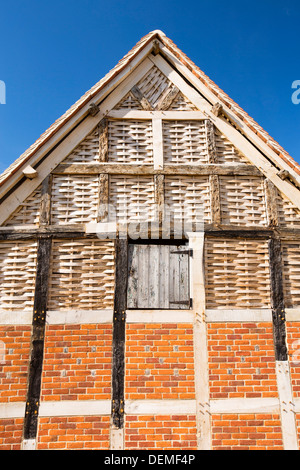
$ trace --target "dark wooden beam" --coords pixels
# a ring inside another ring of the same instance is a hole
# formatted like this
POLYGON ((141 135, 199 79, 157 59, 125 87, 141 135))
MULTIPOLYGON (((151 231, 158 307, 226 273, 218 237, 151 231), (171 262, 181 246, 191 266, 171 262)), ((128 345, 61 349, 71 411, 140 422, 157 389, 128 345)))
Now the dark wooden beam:
POLYGON ((274 237, 269 240, 269 257, 270 273, 271 295, 271 303, 273 323, 273 331, 275 355, 275 359, 279 361, 288 361, 288 353, 286 343, 286 322, 284 298, 282 263, 282 256, 281 241, 277 238, 274 237))
POLYGON ((168 110, 172 103, 175 99, 180 91, 175 85, 171 85, 170 87, 166 89, 157 103, 156 108, 154 109, 163 111, 168 110))
POLYGON ((134 85, 131 90, 131 92, 133 96, 140 104, 143 110, 153 110, 153 106, 151 105, 147 99, 143 94, 139 88, 135 85, 134 85))
POLYGON ((278 225, 278 217, 277 196, 277 189, 273 183, 268 179, 266 178, 264 181, 266 200, 266 205, 267 217, 269 226, 273 227, 277 227, 278 225))
POLYGON ((163 169, 156 170, 152 167, 145 165, 134 165, 130 164, 126 165, 122 164, 98 164, 59 164, 51 173, 57 175, 62 175, 66 174, 71 175, 92 175, 105 173, 109 174, 126 175, 153 175, 157 174, 174 175, 210 175, 212 174, 224 176, 261 176, 261 172, 256 166, 244 164, 210 164, 188 165, 165 165, 163 169))
POLYGON ((128 259, 128 239, 115 239, 115 280, 114 303, 113 328, 113 350, 112 373, 112 418, 113 426, 118 429, 122 429, 124 422, 124 386, 125 364, 125 330, 127 299, 127 281, 128 259))
POLYGON ((159 223, 162 223, 164 215, 164 175, 159 174, 161 175, 155 175, 154 178, 155 201, 157 212, 157 219, 159 223))
POLYGON ((219 176, 217 175, 210 175, 209 180, 210 180, 211 206, 211 220, 213 224, 220 225, 221 223, 221 208, 220 193, 219 176))
POLYGON ((91 115, 93 117, 97 115, 99 111, 99 107, 94 103, 91 103, 89 106, 88 111, 89 115, 91 115))
POLYGON ((98 205, 99 203, 97 214, 97 222, 107 222, 108 215, 109 193, 109 175, 107 174, 100 174, 99 179, 99 190, 98 205))
POLYGON ((28 381, 23 435, 25 439, 35 439, 37 434, 37 425, 40 400, 41 385, 45 330, 47 308, 48 288, 48 284, 50 268, 51 244, 51 238, 45 238, 38 241, 36 277, 33 317, 32 325, 31 348, 28 381))
POLYGON ((53 176, 54 175, 50 174, 45 179, 42 184, 41 194, 40 213, 39 225, 42 227, 42 226, 46 226, 50 225, 51 221, 51 196, 52 184, 53 176))
POLYGON ((215 127, 211 120, 207 119, 206 121, 205 119, 205 127, 207 144, 208 154, 208 162, 209 164, 213 164, 217 163, 217 152, 215 136, 215 127))
POLYGON ((98 126, 99 138, 99 159, 101 163, 107 162, 108 158, 108 120, 109 119, 105 118, 100 121, 100 122, 98 126))
POLYGON ((244 229, 231 226, 222 226, 217 227, 212 225, 208 226, 205 226, 205 234, 210 237, 219 238, 238 238, 245 239, 243 238, 252 239, 269 239, 274 235, 274 231, 268 228, 264 229, 260 228, 255 228, 251 229, 247 228, 244 229))
POLYGON ((211 109, 211 111, 214 115, 218 117, 219 116, 224 112, 223 107, 220 103, 216 103, 211 109))

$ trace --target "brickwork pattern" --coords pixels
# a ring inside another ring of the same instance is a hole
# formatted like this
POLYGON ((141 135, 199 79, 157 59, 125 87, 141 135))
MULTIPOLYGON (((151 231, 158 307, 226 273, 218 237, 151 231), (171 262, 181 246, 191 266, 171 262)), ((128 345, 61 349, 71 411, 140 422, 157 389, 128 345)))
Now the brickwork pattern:
POLYGON ((92 450, 109 449, 109 436, 110 418, 107 416, 93 416, 79 417, 41 417, 39 421, 39 429, 37 450, 84 450, 82 449, 92 450))
POLYGON ((42 400, 74 400, 111 399, 111 372, 112 350, 112 325, 104 324, 92 324, 82 325, 54 325, 48 326, 46 332, 44 361, 42 381, 42 400))
POLYGON ((191 325, 185 324, 128 324, 126 332, 125 399, 195 399, 194 372, 193 330, 191 325))
POLYGON ((249 398, 256 398, 278 397, 276 377, 272 325, 267 323, 210 323, 208 326, 208 345, 209 365, 210 395, 211 399, 226 398, 236 398, 240 397, 249 398))
POLYGON ((181 450, 179 449, 193 450, 197 450, 196 425, 196 419, 194 415, 160 415, 144 416, 127 416, 125 428, 125 449, 130 450, 140 450, 144 449, 151 450, 181 450))
POLYGON ((21 443, 23 431, 23 418, 19 418, 15 419, 10 418, 8 419, 0 419, 0 450, 21 450, 21 443))
POLYGON ((212 446, 213 450, 283 450, 283 444, 282 439, 280 418, 278 415, 266 414, 217 414, 212 416, 212 446))
POLYGON ((31 326, 0 326, 0 333, 0 402, 18 402, 26 400, 28 367, 31 336, 31 326))

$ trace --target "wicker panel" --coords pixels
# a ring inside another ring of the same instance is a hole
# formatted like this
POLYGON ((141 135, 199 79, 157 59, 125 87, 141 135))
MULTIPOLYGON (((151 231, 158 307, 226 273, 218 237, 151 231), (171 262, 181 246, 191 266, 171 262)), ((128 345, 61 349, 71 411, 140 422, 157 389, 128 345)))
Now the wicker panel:
POLYGON ((259 308, 270 308, 270 286, 267 242, 252 240, 224 240, 206 239, 205 248, 206 307, 218 309, 259 308))
POLYGON ((170 82, 164 74, 155 66, 140 80, 140 81, 137 85, 140 90, 147 99, 152 106, 155 106, 160 97, 165 90, 170 84, 170 82))
POLYGON ((192 103, 180 92, 174 100, 169 108, 169 110, 183 110, 188 111, 197 110, 196 106, 192 103))
POLYGON ((215 132, 215 137, 217 156, 217 163, 245 163, 250 164, 249 160, 240 152, 236 149, 230 141, 216 129, 215 132))
POLYGON ((51 274, 49 284, 49 310, 96 309, 111 308, 113 304, 114 280, 114 245, 113 241, 89 240, 55 240, 53 244, 51 262, 51 274))
POLYGON ((33 309, 35 283, 37 248, 37 242, 33 241, 20 241, 16 242, 0 242, 0 310, 16 310, 33 309))
POLYGON ((119 121, 109 121, 109 158, 109 162, 124 163, 135 164, 133 163, 146 164, 152 164, 153 162, 152 121, 137 121, 121 120, 119 121))
POLYGON ((278 220, 280 226, 289 226, 300 227, 300 211, 294 206, 292 202, 288 200, 285 196, 281 195, 277 192, 278 194, 277 198, 278 220))
POLYGON ((141 110, 143 109, 141 105, 137 99, 135 98, 131 92, 129 92, 117 105, 114 109, 130 109, 141 110))
POLYGON ((110 179, 109 199, 110 205, 115 209, 115 215, 110 212, 110 221, 115 216, 117 217, 117 221, 122 223, 131 222, 142 222, 148 220, 153 220, 155 211, 154 202, 155 204, 154 193, 154 181, 152 177, 134 176, 112 176, 110 179))
POLYGON ((205 127, 204 121, 163 121, 164 156, 164 160, 166 164, 190 164, 197 164, 208 163, 208 157, 206 140, 205 127))
POLYGON ((41 186, 39 186, 19 207, 5 223, 4 226, 23 225, 33 225, 38 226, 39 224, 40 209, 41 193, 41 186))
POLYGON ((283 259, 283 273, 284 291, 284 295, 285 307, 289 308, 298 307, 300 306, 300 241, 287 241, 282 243, 283 259))
POLYGON ((65 175, 63 176, 55 176, 53 179, 52 195, 51 216, 52 224, 81 224, 96 220, 98 205, 98 189, 99 185, 97 176, 83 176, 65 175))
POLYGON ((82 142, 62 163, 94 163, 99 161, 99 136, 98 129, 95 129, 92 133, 85 138, 82 142))
POLYGON ((246 176, 230 177, 220 177, 220 193, 222 217, 222 224, 239 225, 266 225, 267 223, 265 203, 265 196, 263 184, 263 179, 259 177, 250 177, 246 176))
POLYGON ((165 177, 165 204, 173 215, 175 220, 182 220, 183 217, 187 217, 186 223, 203 221, 203 217, 205 222, 210 222, 210 202, 209 179, 205 176, 184 177, 184 176, 165 177))

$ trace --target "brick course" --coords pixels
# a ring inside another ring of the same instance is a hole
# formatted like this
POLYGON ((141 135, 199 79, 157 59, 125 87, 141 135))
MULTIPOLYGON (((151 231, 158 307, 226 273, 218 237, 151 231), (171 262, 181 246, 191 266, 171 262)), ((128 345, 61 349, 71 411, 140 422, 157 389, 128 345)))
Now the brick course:
POLYGON ((208 326, 208 345, 209 365, 210 395, 211 399, 226 398, 236 398, 240 397, 249 398, 278 397, 275 367, 275 361, 273 341, 272 325, 267 323, 210 323, 208 326))
POLYGON ((11 418, 7 419, 0 419, 0 450, 21 450, 21 443, 23 431, 23 418, 18 418, 16 419, 11 418))
POLYGON ((111 399, 111 371, 112 349, 112 325, 95 324, 82 325, 56 325, 48 326, 46 332, 44 362, 42 380, 42 400, 74 400, 111 399))
POLYGON ((0 402, 18 402, 26 400, 29 357, 31 336, 31 327, 23 326, 0 326, 0 347, 1 351, 0 356, 0 381, 1 385, 0 390, 0 402))
POLYGON ((194 373, 193 329, 190 324, 128 324, 126 328, 125 381, 125 399, 195 399, 194 373))
POLYGON ((40 418, 39 423, 38 442, 37 449, 40 450, 81 450, 86 449, 90 450, 109 449, 109 435, 110 417, 106 416, 89 416, 85 417, 44 417, 40 418))
POLYGON ((125 449, 130 450, 138 449, 139 450, 146 449, 151 450, 157 449, 164 450, 168 449, 173 450, 181 450, 179 449, 193 450, 197 450, 196 427, 196 420, 194 415, 157 415, 153 416, 127 416, 125 428, 125 449))
POLYGON ((283 444, 282 439, 280 418, 278 415, 266 414, 217 414, 212 416, 212 446, 213 450, 283 450, 283 444))

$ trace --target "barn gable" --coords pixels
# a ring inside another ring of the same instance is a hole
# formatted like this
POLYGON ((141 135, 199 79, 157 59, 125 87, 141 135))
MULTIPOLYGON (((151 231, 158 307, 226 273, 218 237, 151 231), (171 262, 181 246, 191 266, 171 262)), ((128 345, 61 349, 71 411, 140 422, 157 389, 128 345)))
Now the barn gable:
POLYGON ((0 215, 0 333, 5 355, 5 378, 0 389, 0 418, 13 417, 15 429, 22 429, 22 448, 68 448, 72 446, 67 433, 53 441, 50 434, 53 425, 69 430, 75 415, 85 433, 97 422, 86 442, 78 430, 78 448, 135 449, 181 448, 200 449, 233 448, 298 448, 297 415, 300 409, 297 359, 291 358, 297 342, 300 317, 300 231, 300 167, 282 148, 200 70, 161 31, 154 31, 141 40, 114 69, 88 92, 0 177, 1 210, 0 215), (259 428, 263 415, 270 424, 270 437, 253 438, 233 437, 238 422, 246 419, 251 412, 251 426, 259 428), (168 437, 157 437, 148 430, 170 428, 168 437), (221 431, 228 412, 234 422, 227 433, 221 431), (15 336, 19 347, 13 356, 10 338, 15 336))

